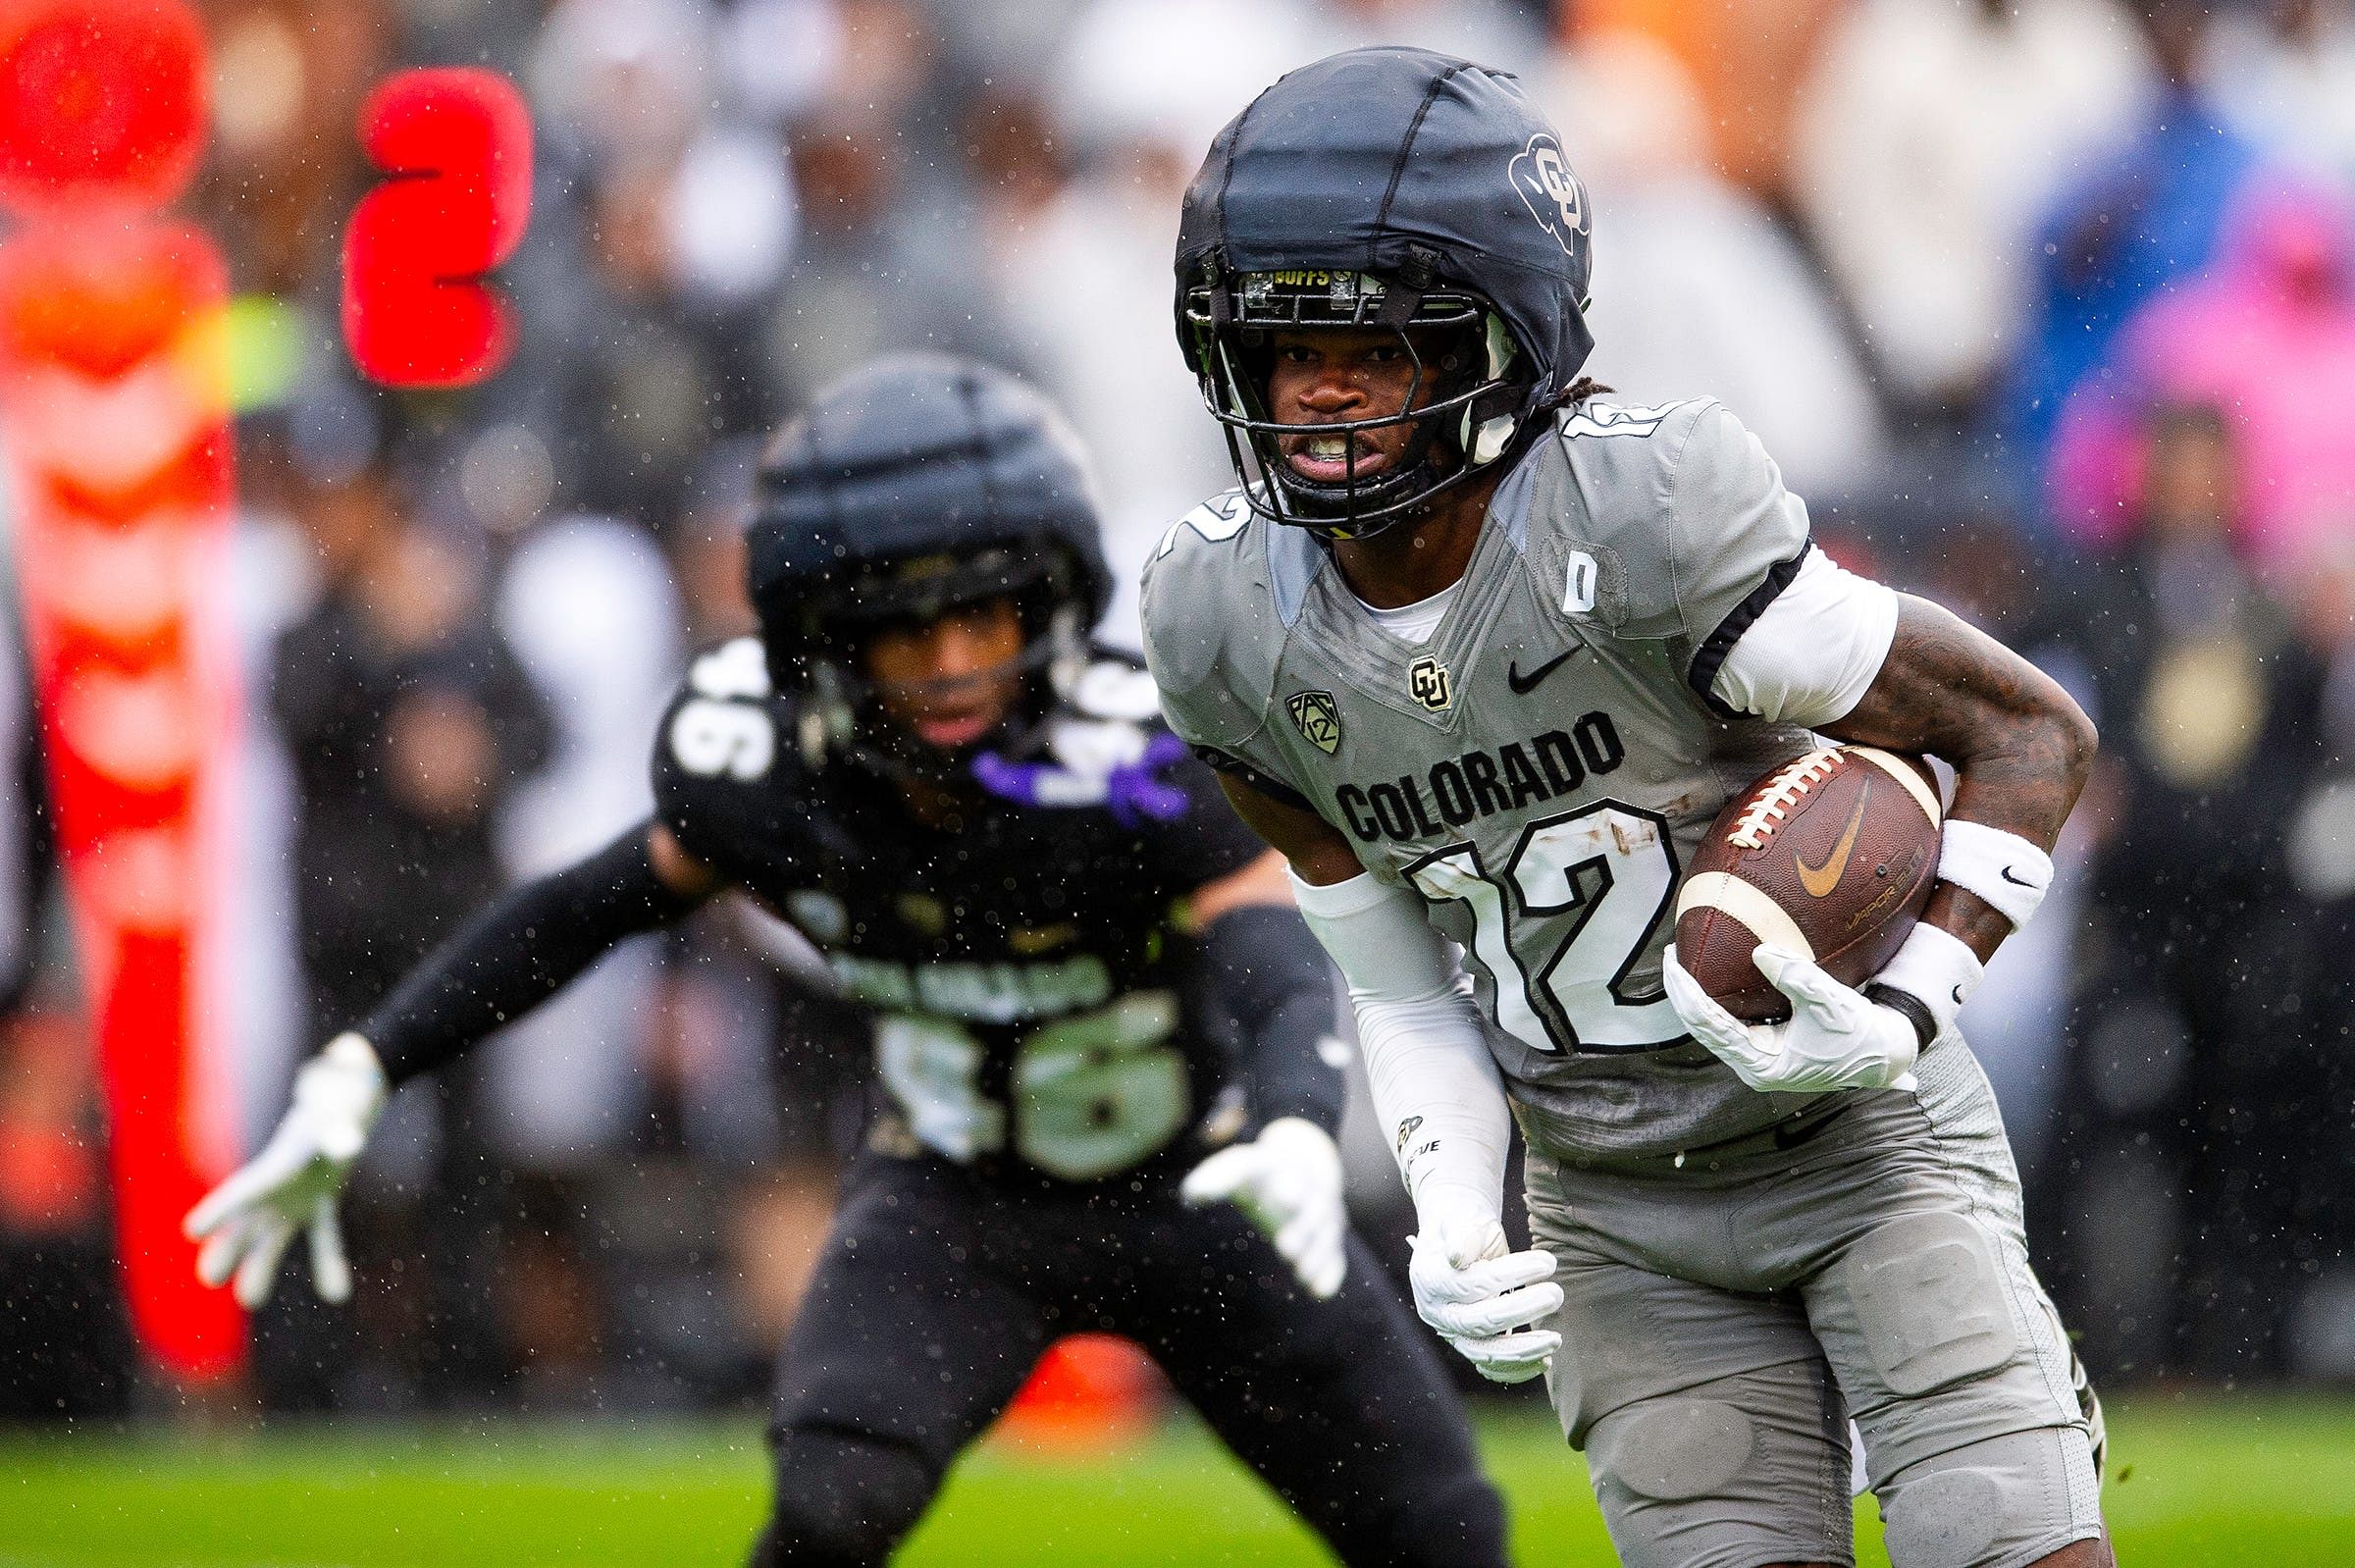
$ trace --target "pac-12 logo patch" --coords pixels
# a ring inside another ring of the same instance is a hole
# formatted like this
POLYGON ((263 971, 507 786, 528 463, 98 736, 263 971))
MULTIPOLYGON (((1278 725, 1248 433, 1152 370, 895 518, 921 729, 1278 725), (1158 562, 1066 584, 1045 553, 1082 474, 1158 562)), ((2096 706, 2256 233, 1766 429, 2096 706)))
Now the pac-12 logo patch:
POLYGON ((1451 704, 1451 679, 1448 671, 1436 657, 1427 654, 1415 660, 1409 670, 1409 692, 1427 711, 1444 711, 1451 704))
POLYGON ((1318 690, 1296 693, 1287 700, 1287 708, 1297 729, 1304 739, 1328 756, 1334 755, 1341 740, 1341 728, 1335 700, 1331 692, 1318 690))
POLYGON ((1510 179, 1535 218, 1567 254, 1572 252, 1572 236, 1585 237, 1591 227, 1591 215, 1583 186, 1573 172, 1556 138, 1547 132, 1532 136, 1524 150, 1513 158, 1509 167, 1510 179))

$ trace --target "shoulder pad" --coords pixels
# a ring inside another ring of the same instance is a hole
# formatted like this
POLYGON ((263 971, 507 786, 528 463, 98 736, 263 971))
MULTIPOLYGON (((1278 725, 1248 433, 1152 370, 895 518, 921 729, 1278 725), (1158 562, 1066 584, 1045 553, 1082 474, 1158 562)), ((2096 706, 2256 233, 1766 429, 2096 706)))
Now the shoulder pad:
POLYGON ((1103 655, 1089 662, 1064 687, 1062 705, 1075 716, 1091 719, 1145 723, 1160 716, 1159 695, 1150 672, 1130 659, 1103 655))
POLYGON ((1669 516, 1682 450, 1715 399, 1697 398, 1646 406, 1590 400, 1564 415, 1532 497, 1530 556, 1547 595, 1564 615, 1618 635, 1645 638, 1672 635, 1676 598, 1676 548, 1669 516))
POLYGON ((1588 437, 1648 437, 1656 434, 1682 411, 1697 410, 1711 399, 1698 398, 1652 405, 1621 404, 1595 399, 1588 399, 1561 419, 1560 434, 1566 440, 1588 437))
POLYGON ((1193 744, 1230 746, 1255 732, 1262 721, 1284 633, 1270 586, 1268 530, 1277 526, 1255 516, 1241 491, 1234 489, 1193 509, 1169 530, 1145 567, 1141 602, 1145 653, 1171 727, 1193 744))
POLYGON ((1756 439, 1715 397, 1651 406, 1591 405, 1563 422, 1559 483, 1540 487, 1539 506, 1554 535, 1550 576, 1560 584, 1566 611, 1588 598, 1594 618, 1618 635, 1646 639, 1704 637, 1767 571, 1804 549, 1809 529, 1805 506, 1783 489, 1779 472, 1756 439))
POLYGON ((773 686, 762 644, 755 637, 748 635, 731 639, 698 654, 691 663, 683 685, 687 693, 719 700, 762 700, 772 695, 773 686))
POLYGON ((764 831, 778 776, 801 770, 789 706, 773 690, 760 643, 747 636, 713 648, 695 658, 662 716, 654 743, 652 769, 656 814, 698 858, 725 866, 735 863, 734 841, 748 833, 764 831))
POLYGON ((1154 560, 1167 556, 1179 548, 1189 533, 1207 544, 1225 544, 1246 531, 1254 516, 1243 491, 1237 487, 1213 497, 1192 508, 1170 527, 1154 552, 1154 560))

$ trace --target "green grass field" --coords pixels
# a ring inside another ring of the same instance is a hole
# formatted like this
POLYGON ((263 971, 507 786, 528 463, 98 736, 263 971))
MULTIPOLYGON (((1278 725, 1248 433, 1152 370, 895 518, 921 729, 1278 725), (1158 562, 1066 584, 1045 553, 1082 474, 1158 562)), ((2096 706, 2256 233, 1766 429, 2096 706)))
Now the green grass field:
MULTIPOLYGON (((755 1433, 751 1423, 647 1427, 516 1424, 474 1429, 337 1426, 239 1437, 0 1438, 0 1564, 8 1568, 445 1568, 737 1563, 760 1513, 765 1479, 755 1433)), ((2315 1401, 2173 1401, 2148 1396, 2114 1412, 2110 1513, 2127 1568, 2355 1564, 2355 1406, 2315 1401)), ((1182 1425, 1127 1453, 1074 1462, 986 1446, 960 1468, 943 1502, 901 1558, 907 1564, 1105 1565, 1308 1564, 1323 1560, 1317 1546, 1198 1430, 1182 1425)), ((1513 1508, 1520 1561, 1559 1568, 1612 1563, 1578 1462, 1541 1421, 1507 1417, 1484 1424, 1484 1447, 1513 1508)), ((1859 1517, 1864 1563, 1883 1563, 1868 1502, 1859 1517)))

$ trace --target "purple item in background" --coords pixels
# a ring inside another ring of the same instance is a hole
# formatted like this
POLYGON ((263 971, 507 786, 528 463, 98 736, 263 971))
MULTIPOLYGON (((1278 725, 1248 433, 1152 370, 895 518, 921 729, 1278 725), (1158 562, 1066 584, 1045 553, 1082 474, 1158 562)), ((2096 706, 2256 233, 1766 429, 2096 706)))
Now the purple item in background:
POLYGON ((1056 809, 1071 809, 1104 805, 1124 826, 1138 827, 1144 820, 1171 821, 1183 815, 1189 805, 1183 790, 1157 775, 1187 756, 1185 743, 1165 731, 1151 736, 1135 760, 1115 766, 1101 775, 1073 771, 1054 761, 1013 762, 994 753, 981 753, 971 763, 972 774, 987 793, 1020 805, 1056 809))

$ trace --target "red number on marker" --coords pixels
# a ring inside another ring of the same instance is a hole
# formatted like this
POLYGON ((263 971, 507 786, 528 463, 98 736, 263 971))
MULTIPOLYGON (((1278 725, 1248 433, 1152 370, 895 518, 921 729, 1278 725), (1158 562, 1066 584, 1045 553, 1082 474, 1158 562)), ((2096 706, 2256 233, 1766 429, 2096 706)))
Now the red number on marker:
POLYGON ((358 203, 344 237, 342 314, 345 340, 357 366, 373 380, 395 387, 442 388, 469 385, 492 375, 505 359, 513 334, 508 305, 485 278, 512 255, 525 234, 531 202, 532 143, 528 106, 510 82, 488 70, 455 68, 409 71, 388 79, 369 97, 361 113, 360 138, 371 160, 390 177, 358 203))

